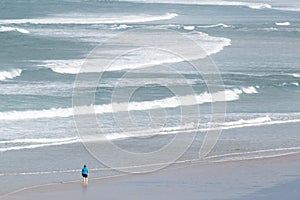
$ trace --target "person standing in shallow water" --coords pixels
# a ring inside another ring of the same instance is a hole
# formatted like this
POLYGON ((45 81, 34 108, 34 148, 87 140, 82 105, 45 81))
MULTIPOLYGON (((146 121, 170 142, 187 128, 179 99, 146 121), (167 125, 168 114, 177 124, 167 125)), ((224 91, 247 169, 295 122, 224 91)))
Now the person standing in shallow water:
POLYGON ((86 165, 84 165, 84 168, 83 166, 82 171, 83 182, 86 186, 88 183, 88 177, 89 171, 86 165))

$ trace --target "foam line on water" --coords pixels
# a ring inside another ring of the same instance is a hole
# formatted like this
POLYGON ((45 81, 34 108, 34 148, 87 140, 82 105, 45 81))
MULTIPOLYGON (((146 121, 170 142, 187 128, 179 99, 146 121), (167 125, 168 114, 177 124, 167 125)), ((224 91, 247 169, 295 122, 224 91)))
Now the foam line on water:
POLYGON ((99 17, 96 15, 86 15, 82 14, 78 15, 55 16, 50 18, 43 18, 23 19, 10 19, 0 20, 0 24, 28 24, 26 23, 35 24, 82 24, 80 25, 89 24, 104 24, 127 23, 138 23, 156 21, 165 20, 169 20, 178 16, 176 13, 166 13, 162 15, 147 15, 143 14, 139 15, 116 16, 110 15, 112 16, 106 15, 108 16, 99 17))
POLYGON ((268 149, 254 151, 242 152, 237 153, 233 153, 218 155, 211 156, 205 157, 208 159, 220 158, 224 157, 228 157, 240 155, 246 155, 259 153, 274 152, 283 151, 296 150, 300 150, 300 147, 287 147, 289 148, 284 148, 268 149))
POLYGON ((20 86, 20 81, 15 81, 17 82, 11 82, 8 84, 2 84, 0 87, 0 94, 5 95, 24 95, 53 96, 66 97, 70 97, 72 94, 73 85, 71 83, 51 82, 50 82, 46 84, 42 82, 36 83, 38 82, 30 82, 22 83, 22 86, 20 86), (22 87, 22 89, 19 88, 22 87))
POLYGON ((268 116, 264 116, 266 117, 260 117, 252 119, 250 119, 246 120, 242 119, 235 121, 225 122, 220 125, 224 126, 229 126, 242 125, 253 124, 257 124, 267 122, 269 122, 273 120, 268 116))
POLYGON ((217 130, 226 130, 239 128, 250 127, 262 126, 279 124, 294 123, 299 123, 300 119, 284 120, 273 120, 269 117, 267 116, 265 117, 261 117, 245 120, 241 119, 241 120, 234 121, 221 123, 222 124, 216 123, 208 123, 208 127, 204 128, 200 128, 195 124, 192 123, 185 126, 177 127, 173 127, 168 130, 164 131, 163 129, 159 130, 148 130, 144 132, 141 131, 136 133, 123 133, 113 134, 107 137, 107 139, 111 139, 112 140, 130 138, 130 135, 133 135, 135 137, 139 137, 155 135, 164 135, 173 134, 184 133, 201 132, 205 132, 217 130))
MULTIPOLYGON (((105 135, 106 139, 112 141, 112 140, 116 140, 125 139, 133 137, 144 137, 158 135, 166 135, 173 134, 186 131, 192 130, 196 130, 197 126, 197 125, 193 123, 189 123, 181 126, 171 127, 167 127, 148 129, 147 130, 143 129, 139 131, 135 130, 130 131, 126 131, 126 133, 115 133, 107 134, 105 135)), ((93 140, 90 141, 94 141, 98 139, 97 138, 93 140)))
MULTIPOLYGON (((295 123, 299 123, 300 119, 284 120, 273 120, 267 116, 265 117, 261 117, 245 120, 241 120, 226 122, 219 124, 210 124, 205 128, 199 128, 196 124, 192 123, 180 126, 174 127, 166 127, 159 129, 153 129, 128 132, 117 133, 113 133, 105 135, 106 140, 112 140, 125 139, 133 137, 140 137, 158 135, 165 135, 181 133, 201 132, 205 132, 215 130, 224 130, 248 127, 262 126, 278 124, 295 123)), ((90 142, 102 141, 104 138, 89 138, 85 141, 90 142)), ((66 141, 65 140, 66 144, 74 142, 77 142, 73 140, 66 141)), ((37 148, 38 146, 31 148, 37 148)))
POLYGON ((23 145, 16 146, 10 147, 0 148, 0 152, 15 151, 19 150, 32 149, 40 148, 44 147, 55 146, 65 145, 68 144, 77 143, 81 140, 77 139, 73 139, 75 140, 71 140, 56 142, 47 143, 37 144, 23 145))
POLYGON ((273 6, 272 9, 284 11, 299 12, 300 12, 300 7, 295 4, 294 5, 290 6, 292 5, 284 6, 279 6, 277 7, 273 6))
POLYGON ((261 150, 246 152, 234 153, 218 155, 210 156, 209 156, 205 158, 209 160, 212 162, 222 162, 235 161, 250 160, 257 159, 272 158, 276 157, 289 155, 299 153, 300 151, 300 147, 291 147, 287 148, 283 148, 269 149, 261 150))
MULTIPOLYGON (((123 103, 118 103, 98 105, 85 106, 79 107, 75 107, 77 114, 83 115, 94 114, 89 111, 92 110, 97 114, 101 114, 117 112, 122 112, 144 110, 149 110, 156 109, 158 105, 161 108, 175 108, 181 106, 187 106, 214 102, 227 101, 234 101, 239 99, 239 96, 244 92, 240 89, 226 89, 228 90, 218 92, 213 94, 206 92, 196 95, 191 95, 176 97, 176 96, 158 100, 150 101, 135 102, 123 103)), ((16 111, 0 112, 0 120, 28 120, 46 118, 69 117, 73 116, 73 108, 54 108, 46 110, 34 110, 20 111, 16 111)))
POLYGON ((0 144, 4 144, 19 143, 42 143, 40 144, 47 143, 52 143, 61 142, 65 142, 73 140, 77 140, 79 138, 75 137, 71 137, 73 138, 34 138, 30 139, 26 138, 22 139, 8 140, 4 141, 0 141, 0 144))
POLYGON ((128 25, 124 24, 120 24, 122 25, 112 25, 110 28, 110 29, 115 30, 120 30, 132 28, 133 26, 128 25))
POLYGON ((201 131, 218 130, 226 130, 240 128, 248 127, 263 126, 280 124, 295 123, 299 123, 300 121, 300 119, 281 120, 267 120, 268 118, 267 116, 264 121, 263 118, 256 119, 250 120, 239 120, 236 122, 226 122, 225 121, 224 126, 216 126, 214 125, 213 127, 204 129, 201 131), (253 121, 252 122, 252 123, 249 122, 253 121))
POLYGON ((196 27, 203 28, 214 28, 218 27, 227 28, 233 27, 233 26, 221 23, 217 23, 219 24, 205 25, 200 25, 196 27))
MULTIPOLYGON (((196 0, 188 0, 190 1, 182 0, 123 0, 126 1, 132 2, 147 3, 154 3, 173 4, 179 4, 198 5, 208 5, 227 6, 243 6, 248 7, 254 9, 269 9, 273 7, 270 4, 264 3, 243 2, 235 1, 214 0, 200 0, 202 1, 196 0)), ((118 0, 120 1, 122 0, 118 0)))
POLYGON ((279 154, 270 155, 260 156, 256 156, 240 158, 225 159, 221 160, 211 161, 212 162, 218 163, 219 162, 225 162, 240 161, 253 160, 262 159, 273 158, 285 156, 296 154, 300 153, 300 151, 296 151, 294 152, 290 152, 279 154))

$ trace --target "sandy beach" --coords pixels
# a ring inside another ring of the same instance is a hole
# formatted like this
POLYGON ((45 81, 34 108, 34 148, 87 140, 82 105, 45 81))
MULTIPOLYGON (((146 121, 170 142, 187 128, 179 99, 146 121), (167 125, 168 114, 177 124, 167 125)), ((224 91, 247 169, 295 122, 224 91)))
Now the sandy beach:
POLYGON ((271 199, 275 200, 284 199, 298 199, 300 195, 299 189, 300 183, 300 154, 295 154, 289 156, 263 159, 216 163, 191 163, 169 168, 152 173, 135 175, 122 175, 114 177, 108 177, 99 179, 95 178, 90 179, 88 187, 84 187, 81 181, 69 183, 54 184, 25 189, 21 191, 2 197, 5 200, 20 199, 27 200, 44 199, 48 200, 57 199, 148 199, 220 199, 271 199))

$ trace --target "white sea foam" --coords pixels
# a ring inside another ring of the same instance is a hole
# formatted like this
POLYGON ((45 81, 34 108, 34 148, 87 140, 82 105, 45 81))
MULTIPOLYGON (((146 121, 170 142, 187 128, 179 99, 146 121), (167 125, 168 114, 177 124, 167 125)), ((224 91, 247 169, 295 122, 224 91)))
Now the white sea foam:
POLYGON ((252 87, 241 88, 244 93, 249 94, 253 94, 258 93, 256 89, 254 88, 256 87, 250 86, 252 87))
POLYGON ((226 126, 215 126, 211 128, 207 129, 203 129, 203 131, 212 130, 224 130, 240 128, 258 126, 262 126, 280 124, 295 123, 299 123, 300 121, 300 119, 281 119, 273 120, 267 116, 261 118, 246 120, 239 120, 236 122, 227 122, 224 124, 226 126), (233 124, 231 126, 230 123, 231 123, 233 124))
POLYGON ((280 86, 284 86, 289 85, 289 84, 285 82, 281 84, 278 85, 280 86))
POLYGON ((268 116, 264 116, 266 117, 260 117, 252 119, 250 119, 246 120, 242 119, 235 121, 226 122, 222 123, 222 126, 234 126, 238 125, 253 124, 257 124, 261 123, 268 122, 272 121, 270 117, 268 116))
POLYGON ((13 83, 0 85, 0 94, 7 95, 38 95, 53 96, 66 97, 70 97, 72 94, 73 86, 71 83, 61 82, 53 82, 45 83, 39 82, 41 83, 33 82, 29 83, 29 82, 22 84, 22 89, 20 89, 20 83, 15 82, 13 83))
POLYGON ((33 110, 21 111, 17 111, 1 112, 0 115, 0 119, 5 120, 26 120, 44 118, 48 118, 65 117, 69 117, 73 115, 73 109, 71 108, 51 108, 53 109, 45 110, 33 110))
POLYGON ((215 54, 223 50, 226 46, 230 46, 231 44, 231 40, 227 38, 221 37, 214 37, 202 32, 190 32, 192 33, 188 33, 187 36, 188 37, 192 39, 200 45, 206 52, 209 55, 215 54))
POLYGON ((276 22, 275 24, 278 26, 290 26, 291 25, 290 22, 276 22))
MULTIPOLYGON (((185 79, 177 78, 179 79, 173 78, 128 78, 126 79, 121 81, 121 82, 114 80, 109 80, 106 82, 101 83, 99 86, 102 87, 112 87, 114 88, 119 87, 117 88, 126 87, 134 87, 138 85, 142 85, 146 87, 150 85, 162 85, 170 87, 171 86, 180 86, 193 85, 199 83, 199 79, 185 79)), ((1 89, 0 91, 1 93, 1 89)))
POLYGON ((233 161, 248 160, 259 159, 270 158, 274 157, 290 155, 292 154, 299 153, 300 147, 291 147, 287 148, 283 148, 269 149, 246 152, 234 153, 220 155, 210 156, 209 156, 205 158, 212 161, 210 162, 224 162, 233 161))
POLYGON ((279 31, 279 29, 278 28, 270 27, 268 28, 259 28, 256 30, 263 31, 271 32, 274 31, 279 31))
MULTIPOLYGON (((180 57, 176 56, 172 54, 161 51, 150 49, 144 49, 143 51, 139 51, 123 56, 116 60, 112 64, 106 71, 116 71, 121 70, 136 69, 145 68, 166 63, 175 63, 185 61, 180 57)), ((214 37, 209 35, 205 33, 193 31, 185 34, 186 36, 193 40, 201 46, 205 51, 209 55, 215 54, 223 50, 227 46, 231 46, 231 40, 227 38, 219 37, 214 37)), ((73 60, 48 60, 43 62, 38 66, 43 66, 49 68, 58 73, 71 74, 76 74, 80 72, 80 68, 84 61, 83 59, 75 59, 73 60)), ((89 68, 83 72, 99 72, 103 68, 89 68)))
POLYGON ((220 24, 206 25, 200 25, 196 27, 203 28, 210 28, 221 27, 225 28, 234 27, 231 25, 224 24, 222 23, 218 23, 220 24))
POLYGON ((96 43, 98 44, 103 42, 110 38, 114 37, 118 32, 116 31, 109 31, 111 28, 110 24, 94 24, 94 25, 82 27, 80 26, 75 26, 71 28, 67 26, 57 26, 53 27, 45 26, 37 26, 33 29, 31 29, 31 34, 45 37, 58 38, 65 38, 63 39, 74 41, 74 40, 92 43, 96 43))
MULTIPOLYGON (((191 0, 187 1, 183 0, 123 0, 125 1, 135 2, 146 3, 156 3, 175 4, 180 4, 199 5, 210 5, 229 6, 243 6, 248 7, 254 9, 269 9, 273 7, 270 4, 262 3, 243 2, 235 1, 214 0, 200 0, 202 1, 196 0, 191 0)), ((123 1, 122 0, 118 0, 121 1, 123 1)))
POLYGON ((44 61, 40 64, 37 66, 42 66, 47 68, 51 68, 54 72, 58 73, 67 74, 78 74, 80 70, 80 68, 84 61, 83 59, 74 59, 70 60, 48 60, 44 61))
POLYGON ((164 20, 168 20, 174 18, 178 16, 176 13, 166 13, 163 15, 138 15, 116 16, 105 16, 101 17, 85 14, 87 15, 79 14, 74 14, 59 16, 55 16, 51 18, 45 18, 23 19, 12 19, 0 20, 0 24, 24 24, 28 23, 33 24, 105 24, 128 23, 138 23, 156 21, 164 20))
POLYGON ((300 78, 300 73, 294 73, 290 75, 294 77, 296 78, 300 78))
POLYGON ((283 6, 276 7, 278 6, 274 7, 271 8, 273 9, 285 11, 300 12, 300 7, 299 6, 297 7, 296 5, 292 5, 295 7, 293 7, 289 5, 287 6, 289 7, 283 6))
POLYGON ((187 30, 191 31, 195 29, 195 26, 183 26, 184 29, 187 30))
MULTIPOLYGON (((250 119, 245 120, 243 119, 235 121, 231 121, 222 123, 214 123, 208 122, 207 127, 203 128, 199 128, 197 124, 195 123, 191 123, 180 126, 172 127, 166 127, 155 129, 146 129, 148 130, 143 129, 139 131, 133 130, 135 131, 126 131, 126 133, 114 133, 105 135, 106 139, 109 140, 114 140, 125 139, 133 137, 144 137, 156 135, 166 135, 182 133, 188 133, 197 131, 204 132, 216 130, 225 130, 245 127, 260 126, 274 124, 287 123, 291 122, 291 120, 287 121, 272 121, 272 119, 268 116, 264 116, 266 117, 261 117, 250 119)), ((92 138, 94 139, 90 139, 90 141, 96 141, 100 139, 98 138, 92 138)))
POLYGON ((0 144, 6 144, 27 143, 41 143, 39 144, 49 143, 66 142, 74 140, 78 140, 78 138, 77 137, 73 137, 71 138, 34 138, 30 139, 26 138, 22 139, 18 139, 10 140, 0 141, 0 144))
POLYGON ((300 150, 300 147, 287 147, 289 148, 284 148, 268 149, 254 151, 242 152, 241 152, 225 154, 218 155, 206 157, 208 159, 219 158, 223 157, 227 157, 239 155, 243 155, 252 154, 261 153, 272 152, 285 151, 296 150, 300 150))
POLYGON ((31 33, 27 30, 22 28, 11 27, 7 26, 0 26, 0 32, 7 32, 14 31, 25 34, 31 33))
MULTIPOLYGON (((240 95, 244 92, 239 89, 226 89, 228 90, 217 92, 212 95, 206 92, 201 94, 195 95, 176 97, 171 97, 159 100, 149 101, 136 102, 122 103, 104 104, 102 105, 75 107, 76 113, 81 115, 94 114, 89 110, 93 110, 97 114, 102 114, 116 112, 144 110, 150 110, 158 108, 156 107, 165 108, 174 108, 182 106, 187 106, 191 105, 209 103, 214 102, 229 101, 233 101, 238 100, 240 95)), ((0 112, 0 120, 28 120, 44 118, 55 118, 60 117, 64 118, 73 116, 74 108, 54 108, 46 110, 34 110, 20 111, 16 111, 0 112)))
POLYGON ((168 25, 163 24, 161 25, 157 25, 153 28, 170 28, 177 29, 181 28, 181 25, 175 24, 166 24, 168 25))
MULTIPOLYGON (((42 139, 40 139, 34 141, 32 138, 32 141, 28 143, 35 143, 37 144, 20 145, 9 147, 0 148, 0 152, 14 151, 19 150, 30 149, 43 148, 41 147, 56 146, 64 145, 68 144, 77 143, 81 140, 77 139, 72 139, 69 138, 65 139, 53 139, 51 142, 51 139, 47 139, 43 139, 44 140, 43 142, 42 139), (41 141, 37 143, 38 140, 40 140, 41 141), (49 141, 47 143, 46 140, 47 140, 49 141)), ((20 141, 19 141, 16 143, 20 143, 20 141)), ((25 138, 24 141, 25 142, 26 142, 25 138)), ((29 139, 26 141, 30 141, 29 139)), ((13 143, 12 141, 11 143, 13 143)))
MULTIPOLYGON (((108 135, 106 135, 106 139, 111 140, 124 139, 132 137, 142 137, 156 135, 165 135, 183 133, 189 133, 197 131, 200 132, 204 132, 216 130, 226 130, 239 128, 248 127, 262 126, 278 124, 295 123, 299 123, 300 119, 282 119, 272 120, 270 116, 267 116, 263 117, 259 117, 245 120, 243 119, 221 123, 207 123, 208 127, 202 128, 198 128, 197 124, 191 123, 185 125, 174 127, 168 127, 160 129, 154 129, 137 131, 133 132, 119 133, 115 133, 108 135)), ((93 141, 98 139, 94 138, 93 141)))
POLYGON ((86 67, 81 69, 82 64, 84 63, 84 59, 64 60, 51 60, 43 61, 43 63, 38 65, 48 68, 52 69, 55 73, 69 74, 88 73, 99 72, 103 72, 103 70, 110 71, 115 71, 132 69, 136 69, 145 68, 157 65, 164 63, 174 63, 184 61, 180 58, 169 55, 169 57, 165 56, 165 54, 161 54, 158 52, 153 52, 150 54, 146 54, 150 52, 145 50, 142 52, 138 52, 133 55, 127 55, 123 56, 114 62, 109 68, 105 69, 103 67, 95 68, 97 67, 90 68, 92 67, 86 67))
MULTIPOLYGON (((250 119, 225 122, 221 124, 208 124, 208 128, 199 128, 197 124, 193 123, 186 124, 181 126, 170 127, 166 127, 154 129, 135 131, 131 131, 124 133, 113 133, 105 135, 106 140, 112 140, 125 139, 133 137, 141 137, 157 135, 165 135, 181 133, 188 133, 197 131, 204 132, 215 130, 222 130, 240 128, 245 127, 262 126, 276 124, 295 123, 299 123, 300 119, 287 120, 285 119, 277 120, 273 120, 268 116, 261 117, 250 119)), ((18 146, 0 148, 0 152, 28 149, 40 148, 42 147, 53 146, 69 144, 80 142, 79 138, 74 137, 72 138, 67 138, 63 139, 57 138, 49 139, 51 138, 27 139, 19 139, 13 140, 3 141, 2 140, 0 144, 18 144, 18 146)), ((228 154, 208 157, 208 159, 222 158, 226 157, 230 157, 230 159, 237 156, 244 156, 248 154, 254 154, 268 152, 274 150, 262 150, 258 151, 252 152, 247 152, 228 154)), ((85 140, 86 141, 96 142, 105 139, 100 137, 95 137, 85 140)), ((278 149, 274 151, 289 150, 294 150, 296 149, 278 149)))
POLYGON ((195 130, 197 128, 196 124, 192 123, 191 123, 180 126, 172 127, 163 127, 161 128, 144 130, 144 129, 140 131, 134 131, 123 133, 114 133, 105 135, 106 139, 109 140, 117 140, 129 138, 134 137, 144 137, 156 135, 163 135, 174 134, 179 132, 191 130, 195 130))
POLYGON ((6 80, 8 79, 12 79, 21 75, 22 71, 21 69, 12 69, 14 70, 6 71, 0 71, 0 81, 6 80))
POLYGON ((288 83, 284 82, 286 83, 279 84, 279 86, 297 86, 298 88, 299 84, 298 82, 292 82, 288 83))
POLYGON ((133 27, 125 24, 120 24, 122 25, 115 25, 111 26, 111 29, 114 30, 119 30, 132 28, 133 27))

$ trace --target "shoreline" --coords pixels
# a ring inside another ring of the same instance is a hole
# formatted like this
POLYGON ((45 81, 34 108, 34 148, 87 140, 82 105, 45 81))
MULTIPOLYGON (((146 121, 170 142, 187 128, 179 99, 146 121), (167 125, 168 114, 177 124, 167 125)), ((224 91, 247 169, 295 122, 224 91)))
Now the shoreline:
POLYGON ((156 172, 141 174, 137 175, 133 174, 122 174, 109 177, 95 178, 89 180, 89 185, 87 188, 82 186, 81 180, 64 183, 52 183, 45 186, 35 186, 25 189, 21 189, 4 196, 0 197, 0 199, 38 199, 42 198, 47 200, 61 198, 84 199, 94 199, 99 196, 105 199, 153 199, 162 198, 185 199, 252 199, 257 196, 271 195, 275 193, 269 192, 275 187, 277 192, 288 190, 286 184, 294 188, 300 186, 300 169, 296 166, 300 166, 300 153, 292 155, 271 158, 237 161, 231 161, 220 163, 193 163, 186 165, 164 169, 156 172))

